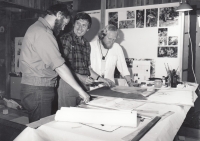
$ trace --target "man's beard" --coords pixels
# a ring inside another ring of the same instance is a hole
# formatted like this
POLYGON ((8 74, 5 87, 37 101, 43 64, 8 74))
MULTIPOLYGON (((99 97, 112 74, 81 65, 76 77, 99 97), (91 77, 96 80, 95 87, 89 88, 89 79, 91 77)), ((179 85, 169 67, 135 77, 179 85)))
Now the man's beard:
POLYGON ((61 28, 62 30, 63 18, 59 20, 57 18, 55 21, 54 29, 53 29, 55 36, 58 36, 60 32, 61 28))

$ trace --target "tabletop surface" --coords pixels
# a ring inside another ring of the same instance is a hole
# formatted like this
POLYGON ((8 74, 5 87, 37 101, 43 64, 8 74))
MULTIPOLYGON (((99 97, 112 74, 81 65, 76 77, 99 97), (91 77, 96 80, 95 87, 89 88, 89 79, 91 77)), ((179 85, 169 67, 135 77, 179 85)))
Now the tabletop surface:
MULTIPOLYGON (((146 124, 152 120, 147 119, 139 123, 137 128, 121 127, 112 132, 107 132, 92 128, 88 126, 79 123, 65 122, 59 122, 54 120, 54 115, 47 117, 42 119, 36 122, 28 124, 26 129, 14 140, 17 141, 23 141, 27 140, 26 136, 27 137, 34 134, 35 139, 42 141, 48 140, 51 141, 57 140, 62 141, 68 140, 79 141, 128 141, 130 136, 139 129, 146 124), (35 127, 36 129, 32 129, 35 127)), ((146 103, 136 108, 137 110, 146 111, 156 111, 158 112, 148 113, 148 115, 155 116, 161 116, 170 111, 174 113, 165 118, 160 120, 155 126, 142 137, 140 141, 173 141, 175 136, 182 124, 185 118, 187 113, 191 107, 186 105, 180 106, 171 104, 151 103, 146 103)), ((31 139, 34 140, 34 138, 31 139)))

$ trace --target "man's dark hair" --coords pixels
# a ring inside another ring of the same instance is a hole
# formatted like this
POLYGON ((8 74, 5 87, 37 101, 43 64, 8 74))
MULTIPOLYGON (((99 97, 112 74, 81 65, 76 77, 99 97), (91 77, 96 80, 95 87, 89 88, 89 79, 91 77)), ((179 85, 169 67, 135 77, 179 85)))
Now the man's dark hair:
POLYGON ((78 20, 82 19, 83 20, 87 20, 88 22, 88 29, 90 29, 92 22, 92 20, 90 16, 86 13, 82 13, 84 12, 80 13, 77 13, 74 18, 74 23, 78 20))
POLYGON ((65 15, 66 19, 67 17, 71 17, 71 14, 67 7, 67 5, 63 4, 56 4, 51 6, 46 10, 47 14, 51 15, 55 15, 56 17, 56 14, 60 11, 64 17, 65 15))

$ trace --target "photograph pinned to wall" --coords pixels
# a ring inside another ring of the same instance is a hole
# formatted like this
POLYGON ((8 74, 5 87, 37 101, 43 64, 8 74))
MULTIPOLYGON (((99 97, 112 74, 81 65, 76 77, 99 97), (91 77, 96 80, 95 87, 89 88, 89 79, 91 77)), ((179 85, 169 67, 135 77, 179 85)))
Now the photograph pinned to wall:
POLYGON ((21 50, 22 43, 23 39, 23 37, 16 37, 15 40, 15 72, 20 72, 19 65, 19 61, 21 50))
POLYGON ((136 27, 139 28, 144 28, 144 9, 142 10, 136 10, 136 27))
POLYGON ((146 9, 146 27, 157 27, 158 17, 158 8, 154 8, 156 9, 146 9))
MULTIPOLYGON (((133 61, 150 61, 150 78, 151 78, 155 77, 155 60, 153 59, 146 59, 140 58, 142 59, 132 58, 125 58, 126 63, 128 68, 133 69, 133 61)), ((135 75, 132 73, 134 72, 132 69, 131 76, 135 75)))
POLYGON ((158 47, 158 57, 162 57, 173 58, 177 58, 178 51, 178 47, 176 46, 174 47, 158 47))
POLYGON ((167 45, 167 38, 168 32, 168 28, 158 28, 158 44, 159 46, 166 45, 167 45))
POLYGON ((127 19, 135 19, 135 11, 127 11, 127 19))
POLYGON ((111 24, 117 27, 118 29, 118 12, 111 12, 107 13, 110 15, 108 15, 109 19, 108 20, 108 24, 111 24))
POLYGON ((169 36, 168 39, 168 45, 178 45, 178 36, 169 36))
POLYGON ((123 21, 119 21, 119 29, 124 29, 131 28, 135 28, 135 20, 125 20, 123 21))
POLYGON ((166 7, 164 8, 160 8, 159 21, 159 26, 162 27, 173 26, 177 26, 178 24, 179 12, 176 11, 177 7, 166 7))

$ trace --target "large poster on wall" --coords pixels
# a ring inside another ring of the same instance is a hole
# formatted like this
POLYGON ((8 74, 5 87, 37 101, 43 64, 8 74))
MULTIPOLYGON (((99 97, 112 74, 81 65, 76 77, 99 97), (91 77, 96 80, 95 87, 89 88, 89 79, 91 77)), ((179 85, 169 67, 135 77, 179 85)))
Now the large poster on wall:
POLYGON ((15 40, 15 72, 20 72, 19 65, 19 61, 21 50, 22 43, 23 39, 23 37, 16 37, 15 40))

